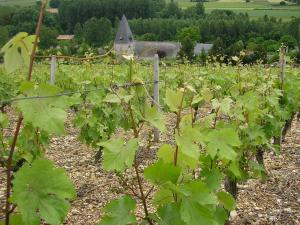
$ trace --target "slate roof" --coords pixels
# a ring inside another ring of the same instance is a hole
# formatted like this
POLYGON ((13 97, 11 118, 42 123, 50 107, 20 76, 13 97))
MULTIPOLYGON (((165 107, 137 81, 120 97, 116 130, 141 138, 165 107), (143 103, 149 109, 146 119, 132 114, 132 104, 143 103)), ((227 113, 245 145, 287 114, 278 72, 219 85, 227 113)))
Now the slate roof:
POLYGON ((208 53, 211 49, 213 46, 213 44, 207 44, 201 43, 197 43, 194 49, 194 54, 197 55, 201 53, 203 51, 205 51, 205 53, 208 53))
POLYGON ((120 23, 119 27, 115 40, 115 44, 126 44, 134 41, 133 39, 133 35, 128 23, 127 19, 126 18, 124 14, 120 23))

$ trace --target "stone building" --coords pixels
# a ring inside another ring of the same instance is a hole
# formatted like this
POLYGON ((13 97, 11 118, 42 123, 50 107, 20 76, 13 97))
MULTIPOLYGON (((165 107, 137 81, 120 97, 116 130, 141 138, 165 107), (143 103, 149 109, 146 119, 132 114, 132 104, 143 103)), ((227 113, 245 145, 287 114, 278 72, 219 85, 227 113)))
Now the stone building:
MULTIPOLYGON (((163 41, 165 42, 147 41, 134 41, 133 34, 130 28, 127 20, 124 14, 121 20, 119 28, 115 39, 114 46, 115 51, 117 55, 123 55, 123 54, 127 55, 134 54, 138 58, 153 58, 156 53, 161 57, 171 58, 175 58, 180 50, 181 46, 180 42, 171 42, 163 41)), ((212 44, 207 44, 197 43, 195 47, 194 52, 196 55, 201 53, 203 51, 207 53, 212 47, 212 44)))

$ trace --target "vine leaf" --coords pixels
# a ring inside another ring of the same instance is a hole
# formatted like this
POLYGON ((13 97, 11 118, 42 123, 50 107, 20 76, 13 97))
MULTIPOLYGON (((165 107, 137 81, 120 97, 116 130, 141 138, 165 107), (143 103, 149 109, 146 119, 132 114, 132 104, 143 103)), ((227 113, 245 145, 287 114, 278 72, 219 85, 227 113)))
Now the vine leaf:
POLYGON ((163 206, 158 209, 158 214, 160 217, 159 225, 169 225, 171 224, 174 225, 186 225, 186 223, 181 219, 180 214, 180 205, 177 203, 170 203, 163 206))
POLYGON ((103 168, 109 171, 111 170, 115 170, 119 172, 123 172, 127 167, 131 167, 133 163, 135 155, 136 152, 139 146, 138 145, 138 139, 132 139, 127 142, 127 144, 123 138, 120 138, 116 139, 111 139, 105 142, 100 143, 100 146, 104 147, 103 168))
MULTIPOLYGON (((159 159, 161 159, 166 163, 173 163, 174 161, 174 155, 175 149, 174 149, 168 144, 163 144, 158 151, 157 155, 159 159)), ((188 156, 184 154, 183 153, 180 148, 180 151, 178 151, 178 166, 179 166, 183 168, 189 167, 187 168, 195 169, 197 166, 199 162, 198 158, 196 159, 188 156)))
POLYGON ((216 190, 220 188, 221 182, 221 181, 223 177, 219 169, 218 168, 214 168, 210 170, 204 168, 201 174, 201 175, 204 179, 204 181, 207 186, 210 190, 216 190))
POLYGON ((107 94, 103 101, 109 103, 121 103, 122 101, 126 103, 128 103, 133 97, 133 95, 129 95, 124 91, 122 90, 117 93, 111 93, 107 94))
POLYGON ((159 160, 159 161, 152 165, 146 168, 144 172, 145 178, 152 182, 153 183, 158 184, 162 184, 166 182, 171 181, 172 183, 176 183, 181 173, 181 169, 180 168, 173 165, 174 164, 169 164, 165 163, 161 160, 159 160))
POLYGON ((4 53, 4 57, 5 67, 8 73, 14 72, 14 71, 23 66, 24 66, 28 67, 30 62, 30 56, 32 52, 33 47, 36 36, 35 35, 31 35, 29 36, 27 32, 22 32, 20 33, 19 33, 11 39, 8 43, 4 45, 0 52, 0 53, 4 53))
POLYGON ((213 206, 218 204, 217 198, 204 183, 200 181, 190 183, 186 184, 181 187, 178 193, 182 200, 180 211, 182 219, 189 225, 200 225, 215 224, 214 216, 215 210, 213 206))
POLYGON ((189 201, 191 200, 185 197, 182 201, 180 211, 181 218, 183 219, 186 224, 193 225, 203 225, 214 224, 214 221, 212 212, 206 207, 196 202, 189 201))
POLYGON ((164 121, 164 117, 155 107, 151 107, 147 105, 145 108, 145 117, 144 119, 152 125, 157 128, 162 132, 164 132, 166 129, 165 123, 164 121))
POLYGON ((214 216, 214 218, 216 221, 218 225, 224 225, 226 220, 228 219, 228 215, 224 208, 219 206, 216 209, 214 216))
POLYGON ((212 101, 212 105, 214 109, 218 109, 219 107, 219 109, 222 113, 227 114, 230 112, 231 106, 233 102, 232 98, 226 97, 225 98, 221 100, 223 101, 216 100, 218 99, 213 99, 212 101))
MULTIPOLYGON (((57 97, 41 99, 29 99, 17 102, 16 105, 18 109, 22 112, 25 122, 30 123, 35 127, 41 128, 43 130, 51 134, 64 134, 64 124, 67 117, 66 109, 70 106, 69 97, 65 96, 60 96, 62 97, 57 97)), ((35 88, 33 83, 29 82, 24 82, 21 86, 21 90, 25 95, 19 97, 46 96, 51 96, 60 93, 60 89, 55 86, 47 84, 43 84, 36 88, 35 88)))
POLYGON ((178 112, 180 108, 182 99, 183 99, 184 95, 182 91, 178 90, 179 91, 174 91, 170 89, 167 89, 166 92, 165 102, 169 108, 172 112, 178 112))
POLYGON ((222 191, 218 193, 217 194, 217 195, 219 202, 223 205, 225 209, 230 210, 228 211, 234 210, 235 206, 235 201, 233 197, 228 193, 223 191, 222 191))
POLYGON ((214 130, 209 133, 206 138, 207 138, 208 143, 207 147, 209 155, 213 158, 218 154, 219 155, 221 159, 235 160, 237 156, 237 154, 233 148, 241 145, 241 142, 237 133, 234 129, 230 128, 222 128, 224 129, 214 130))
POLYGON ((195 182, 190 183, 183 185, 185 186, 180 187, 180 192, 184 198, 191 198, 190 200, 198 203, 202 205, 217 205, 217 199, 215 195, 211 193, 210 189, 206 186, 206 184, 201 181, 197 181, 195 182))
POLYGON ((5 128, 9 125, 9 121, 8 116, 0 112, 0 125, 4 128, 5 128))
MULTIPOLYGON (((9 225, 25 225, 22 219, 22 218, 21 214, 11 214, 10 216, 10 220, 9 225)), ((5 222, 4 221, 0 221, 0 225, 5 225, 5 222)))
POLYGON ((137 224, 136 218, 134 215, 134 211, 136 207, 136 203, 131 197, 127 195, 117 200, 114 200, 105 206, 104 210, 105 214, 102 220, 99 224, 100 225, 129 225, 137 224))
POLYGON ((33 162, 31 166, 27 165, 24 166, 17 172, 13 181, 13 189, 12 202, 18 205, 23 220, 26 225, 39 225, 41 219, 52 225, 57 225, 62 224, 67 214, 70 204, 67 200, 75 199, 76 193, 71 181, 66 174, 64 170, 55 168, 52 162, 44 159, 38 159, 33 162))
POLYGON ((231 171, 233 173, 236 178, 241 178, 242 176, 242 175, 240 170, 238 161, 232 161, 229 166, 228 168, 230 172, 231 171))
POLYGON ((183 156, 185 157, 181 159, 185 161, 185 164, 189 166, 189 167, 193 167, 195 163, 194 162, 199 160, 200 152, 198 143, 199 143, 202 136, 198 129, 190 126, 187 126, 182 128, 180 135, 176 134, 175 136, 176 142, 179 148, 179 150, 181 157, 183 156))

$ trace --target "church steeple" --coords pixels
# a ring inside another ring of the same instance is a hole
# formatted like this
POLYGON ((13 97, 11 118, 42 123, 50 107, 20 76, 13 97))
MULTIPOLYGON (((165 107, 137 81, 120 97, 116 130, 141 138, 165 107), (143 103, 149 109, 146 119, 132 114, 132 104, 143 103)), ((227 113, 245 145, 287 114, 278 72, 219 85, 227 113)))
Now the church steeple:
POLYGON ((124 14, 122 17, 122 21, 121 19, 119 27, 115 40, 115 44, 126 44, 131 43, 135 40, 133 40, 133 35, 128 23, 127 19, 126 18, 124 14))

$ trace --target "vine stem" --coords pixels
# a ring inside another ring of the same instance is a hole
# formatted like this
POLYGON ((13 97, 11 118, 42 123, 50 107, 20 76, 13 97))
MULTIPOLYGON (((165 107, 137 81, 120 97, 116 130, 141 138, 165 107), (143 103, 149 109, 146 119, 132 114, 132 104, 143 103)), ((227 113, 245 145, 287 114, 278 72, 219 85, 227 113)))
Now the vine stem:
MULTIPOLYGON (((147 197, 145 196, 142 184, 142 180, 139 173, 138 169, 138 165, 136 156, 135 155, 134 163, 134 167, 138 183, 139 191, 140 191, 140 195, 144 210, 146 220, 147 220, 150 225, 153 225, 153 223, 151 219, 149 217, 149 213, 148 211, 146 199, 147 197)), ((128 105, 130 117, 132 122, 132 126, 134 131, 134 137, 138 139, 139 133, 137 129, 137 126, 135 122, 131 105, 130 101, 128 105)))
MULTIPOLYGON (((14 211, 10 209, 11 205, 9 201, 11 193, 12 170, 12 161, 18 138, 22 124, 24 118, 20 115, 18 119, 14 135, 13 140, 7 161, 7 166, 6 164, 7 169, 6 173, 7 177, 6 196, 5 219, 5 225, 9 225, 10 223, 10 214, 14 211)), ((38 42, 41 30, 44 14, 48 1, 49 0, 45 0, 42 4, 40 11, 38 22, 36 29, 35 38, 32 51, 31 54, 27 80, 30 81, 32 77, 33 65, 37 47, 38 42)))
MULTIPOLYGON (((180 127, 181 117, 181 113, 183 106, 183 104, 185 92, 184 90, 182 97, 179 109, 177 113, 175 114, 177 115, 176 124, 175 130, 179 131, 178 132, 178 136, 179 135, 180 127)), ((176 146, 174 154, 174 165, 177 166, 178 159, 178 155, 179 147, 176 143, 176 146)))
POLYGON ((9 225, 11 211, 10 208, 10 203, 9 201, 11 189, 11 181, 12 177, 11 173, 12 167, 12 160, 15 148, 20 130, 22 124, 23 118, 21 117, 19 117, 14 135, 13 141, 11 147, 9 155, 7 162, 7 169, 6 173, 7 177, 6 195, 6 199, 5 216, 5 225, 9 225))
POLYGON ((28 77, 27 80, 30 81, 32 77, 33 65, 36 53, 36 51, 38 43, 41 30, 44 14, 46 7, 48 3, 48 0, 47 0, 43 2, 41 7, 38 21, 37 28, 36 26, 35 38, 33 46, 32 53, 30 57, 30 61, 28 73, 28 77))
POLYGON ((146 198, 144 194, 142 183, 142 181, 138 171, 138 166, 136 158, 135 157, 134 163, 134 167, 138 182, 138 184, 140 192, 142 202, 145 214, 145 216, 147 220, 150 225, 153 225, 153 223, 149 217, 149 214, 146 201, 146 198))

